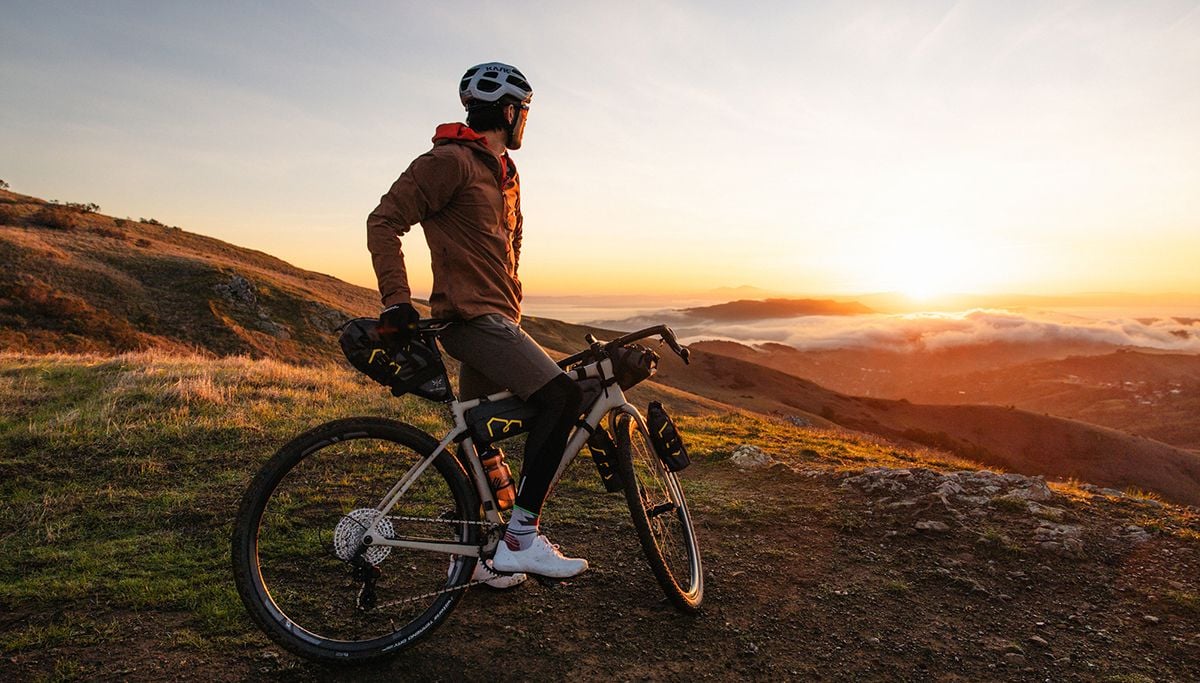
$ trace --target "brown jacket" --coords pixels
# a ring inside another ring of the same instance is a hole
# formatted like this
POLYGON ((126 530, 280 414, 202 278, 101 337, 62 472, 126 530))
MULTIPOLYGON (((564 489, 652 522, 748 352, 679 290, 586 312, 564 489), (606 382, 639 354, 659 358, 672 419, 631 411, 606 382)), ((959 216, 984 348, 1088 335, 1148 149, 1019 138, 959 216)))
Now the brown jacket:
POLYGON ((495 312, 519 323, 522 288, 517 275, 523 223, 520 207, 519 177, 510 158, 497 156, 487 147, 482 136, 461 123, 439 125, 433 141, 434 148, 416 159, 391 187, 367 220, 368 243, 384 307, 409 301, 411 294, 399 239, 416 223, 422 224, 430 251, 434 279, 430 301, 433 317, 468 319, 495 312))

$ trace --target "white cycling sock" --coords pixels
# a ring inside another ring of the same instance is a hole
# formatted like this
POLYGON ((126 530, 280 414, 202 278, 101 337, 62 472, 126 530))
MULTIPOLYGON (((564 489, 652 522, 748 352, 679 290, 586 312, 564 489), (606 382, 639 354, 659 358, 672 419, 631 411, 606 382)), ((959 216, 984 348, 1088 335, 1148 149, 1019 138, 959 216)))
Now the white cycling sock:
POLYGON ((510 551, 526 550, 532 545, 538 534, 538 516, 518 506, 514 506, 505 534, 504 541, 510 551))

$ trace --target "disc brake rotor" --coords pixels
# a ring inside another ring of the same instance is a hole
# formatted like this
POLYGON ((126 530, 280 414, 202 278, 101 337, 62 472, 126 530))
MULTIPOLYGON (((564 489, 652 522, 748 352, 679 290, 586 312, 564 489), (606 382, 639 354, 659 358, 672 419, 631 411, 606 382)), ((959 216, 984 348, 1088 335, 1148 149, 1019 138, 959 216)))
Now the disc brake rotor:
MULTIPOLYGON (((342 518, 335 528, 333 542, 335 554, 339 559, 349 562, 353 560, 361 545, 364 536, 381 513, 378 509, 362 508, 353 511, 342 518)), ((391 547, 383 545, 372 545, 365 550, 362 558, 372 565, 378 565, 391 553, 391 547)), ((392 523, 385 517, 378 522, 377 530, 384 538, 392 538, 394 531, 392 523)))

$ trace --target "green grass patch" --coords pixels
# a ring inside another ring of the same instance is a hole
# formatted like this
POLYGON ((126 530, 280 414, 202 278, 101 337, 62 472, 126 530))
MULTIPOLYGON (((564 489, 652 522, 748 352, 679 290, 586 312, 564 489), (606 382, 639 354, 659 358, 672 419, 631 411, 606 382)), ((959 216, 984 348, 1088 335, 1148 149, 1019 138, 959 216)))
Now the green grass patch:
POLYGON ((1200 595, 1193 591, 1183 590, 1167 590, 1164 595, 1169 602, 1183 611, 1196 615, 1200 615, 1200 595))

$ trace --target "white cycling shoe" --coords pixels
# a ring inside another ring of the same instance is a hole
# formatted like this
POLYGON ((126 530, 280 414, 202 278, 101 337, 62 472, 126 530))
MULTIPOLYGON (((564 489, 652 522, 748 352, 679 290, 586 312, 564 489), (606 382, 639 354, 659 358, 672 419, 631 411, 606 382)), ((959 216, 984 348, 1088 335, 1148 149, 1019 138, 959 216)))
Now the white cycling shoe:
MULTIPOLYGON (((512 588, 518 586, 528 578, 526 573, 498 574, 485 565, 483 560, 477 562, 471 578, 472 582, 484 581, 488 587, 501 590, 512 588)), ((448 571, 448 575, 453 572, 454 564, 453 560, 448 571)))
POLYGON ((586 570, 589 565, 586 559, 564 557, 555 545, 551 544, 545 536, 539 534, 528 549, 514 552, 501 540, 492 563, 494 569, 501 572, 524 572, 550 578, 567 578, 575 576, 586 570))

